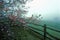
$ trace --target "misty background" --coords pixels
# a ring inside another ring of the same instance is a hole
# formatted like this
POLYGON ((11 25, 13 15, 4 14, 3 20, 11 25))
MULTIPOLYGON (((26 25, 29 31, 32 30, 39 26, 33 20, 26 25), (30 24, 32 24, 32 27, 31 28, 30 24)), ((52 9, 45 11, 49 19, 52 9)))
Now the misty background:
POLYGON ((33 0, 33 1, 29 3, 28 1, 26 4, 26 6, 30 7, 28 11, 30 12, 27 13, 27 17, 29 17, 33 14, 39 15, 40 13, 42 15, 43 19, 41 20, 45 20, 56 21, 60 21, 60 0, 33 0))

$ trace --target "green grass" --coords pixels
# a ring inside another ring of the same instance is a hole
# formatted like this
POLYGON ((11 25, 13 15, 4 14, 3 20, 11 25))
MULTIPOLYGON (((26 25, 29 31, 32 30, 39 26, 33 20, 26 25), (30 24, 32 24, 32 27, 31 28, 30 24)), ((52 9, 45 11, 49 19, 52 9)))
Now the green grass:
MULTIPOLYGON (((59 28, 60 26, 53 22, 45 22, 47 24, 47 28, 48 27, 52 28, 56 30, 60 30, 59 28)), ((47 32, 55 37, 56 37, 60 39, 60 33, 49 29, 47 29, 47 32)), ((44 30, 43 27, 32 24, 27 24, 31 27, 36 28, 40 30, 44 30)), ((42 34, 43 34, 43 33, 39 31, 34 29, 36 31, 42 34)), ((44 23, 43 21, 42 23, 40 22, 40 26, 42 24, 43 25, 44 23)), ((51 36, 47 35, 48 37, 52 38, 51 36)), ((53 40, 54 40, 55 39, 53 39, 53 40)))
POLYGON ((24 26, 15 26, 10 28, 13 30, 16 40, 40 40, 40 39, 30 34, 27 30, 22 27, 24 26))

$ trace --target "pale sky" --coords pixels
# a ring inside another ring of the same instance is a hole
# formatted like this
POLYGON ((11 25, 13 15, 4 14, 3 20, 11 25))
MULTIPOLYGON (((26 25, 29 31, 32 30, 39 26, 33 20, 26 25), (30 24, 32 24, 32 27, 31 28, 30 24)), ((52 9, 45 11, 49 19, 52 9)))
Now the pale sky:
POLYGON ((26 6, 30 7, 29 11, 27 15, 29 17, 33 14, 41 14, 42 15, 44 20, 53 20, 54 18, 54 17, 58 16, 59 17, 58 20, 60 17, 60 0, 33 0, 33 1, 29 3, 28 1, 26 5, 26 6))

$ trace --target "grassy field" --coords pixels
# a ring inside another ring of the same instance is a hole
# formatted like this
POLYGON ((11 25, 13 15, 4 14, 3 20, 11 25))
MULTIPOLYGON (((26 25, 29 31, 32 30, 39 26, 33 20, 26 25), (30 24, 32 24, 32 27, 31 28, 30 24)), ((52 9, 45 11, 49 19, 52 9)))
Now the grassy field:
POLYGON ((34 36, 28 32, 26 28, 23 28, 23 26, 13 26, 15 27, 11 27, 11 29, 14 33, 15 37, 16 40, 40 40, 40 39, 34 36))
MULTIPOLYGON (((60 32, 60 24, 59 26, 60 23, 53 22, 49 21, 43 21, 39 23, 41 24, 40 25, 46 24, 48 26, 46 27, 52 28, 56 30, 59 30, 60 32)), ((47 29, 47 32, 55 37, 59 38, 60 40, 60 33, 49 29, 47 29)), ((27 24, 31 27, 36 28, 40 30, 43 30, 43 27, 31 24, 27 24)), ((44 33, 40 31, 33 29, 36 31, 42 34, 43 36, 44 33)), ((49 37, 54 40, 55 40, 57 39, 50 37, 52 36, 46 35, 49 37)))
MULTIPOLYGON (((41 40, 33 34, 35 34, 35 33, 31 31, 29 31, 31 32, 27 31, 27 29, 22 26, 23 25, 18 26, 11 24, 14 26, 11 26, 11 30, 14 32, 14 36, 15 40, 41 40), (31 33, 32 33, 32 34, 31 35, 31 33)), ((60 23, 58 23, 47 21, 43 21, 37 24, 42 25, 46 24, 48 28, 49 27, 60 31, 60 24, 59 26, 60 23)), ((38 31, 40 30, 44 31, 44 28, 43 27, 32 24, 27 24, 28 26, 29 28, 29 26, 32 27, 32 29, 35 31, 43 35, 44 35, 44 32, 38 31), (33 29, 34 28, 37 28, 36 29, 33 29), (39 30, 36 30, 37 29, 38 29, 39 30)), ((60 33, 58 32, 53 31, 49 29, 47 29, 47 32, 55 37, 59 38, 60 40, 60 33)), ((57 40, 55 39, 49 35, 46 36, 54 40, 57 40)), ((18 21, 17 24, 19 24, 18 21)), ((37 33, 36 35, 38 35, 37 33)), ((41 38, 43 38, 42 36, 41 38)), ((39 36, 40 36, 40 35, 39 34, 39 36)))

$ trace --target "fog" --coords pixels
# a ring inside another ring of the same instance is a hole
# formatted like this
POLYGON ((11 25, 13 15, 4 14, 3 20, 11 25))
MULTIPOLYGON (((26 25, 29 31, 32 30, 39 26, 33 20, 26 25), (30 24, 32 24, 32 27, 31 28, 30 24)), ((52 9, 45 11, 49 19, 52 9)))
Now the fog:
POLYGON ((27 15, 27 17, 29 17, 33 14, 41 14, 43 18, 43 20, 56 20, 54 19, 60 20, 60 0, 33 0, 33 1, 29 3, 28 1, 26 4, 26 6, 30 7, 29 11, 27 15))

